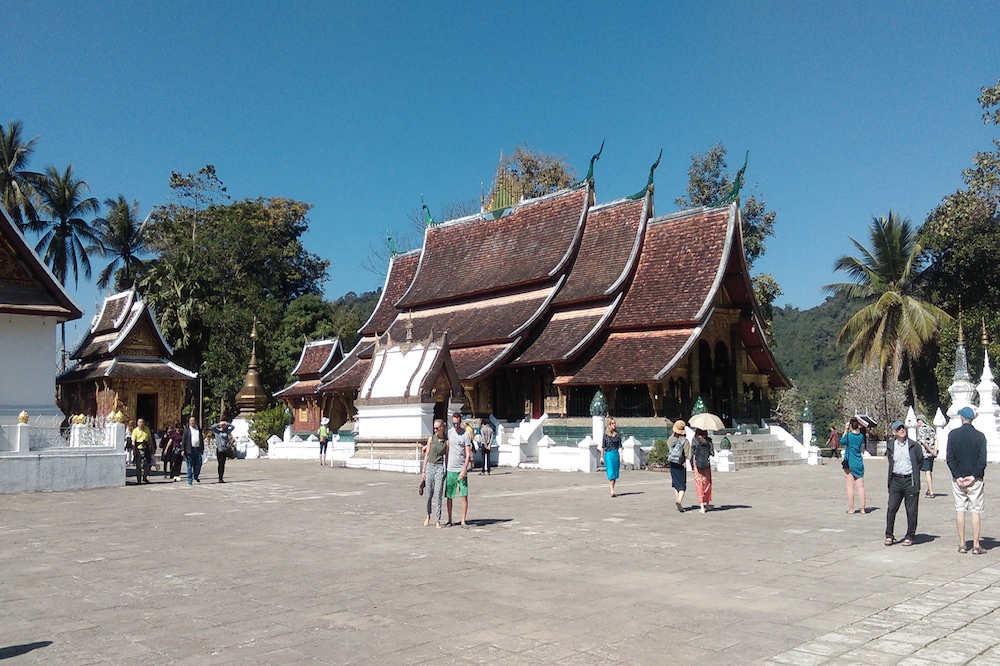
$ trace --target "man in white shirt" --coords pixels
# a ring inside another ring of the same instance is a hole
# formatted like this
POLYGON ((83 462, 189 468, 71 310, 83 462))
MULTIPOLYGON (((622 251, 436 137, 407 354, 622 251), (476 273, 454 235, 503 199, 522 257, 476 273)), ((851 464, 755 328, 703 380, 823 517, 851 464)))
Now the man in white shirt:
POLYGON ((187 470, 187 480, 189 485, 193 485, 194 480, 200 483, 200 473, 202 465, 202 455, 204 445, 200 429, 197 424, 197 421, 194 416, 190 417, 188 426, 183 429, 182 442, 187 470))

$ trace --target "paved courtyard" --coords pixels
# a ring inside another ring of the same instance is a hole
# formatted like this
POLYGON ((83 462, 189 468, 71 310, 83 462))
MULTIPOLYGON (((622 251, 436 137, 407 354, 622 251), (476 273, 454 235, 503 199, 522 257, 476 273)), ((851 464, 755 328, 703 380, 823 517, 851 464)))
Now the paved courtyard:
MULTIPOLYGON (((937 499, 921 499, 918 544, 884 548, 885 461, 867 462, 870 514, 845 516, 844 486, 839 466, 763 468, 716 475, 715 511, 676 513, 668 474, 626 470, 613 500, 602 476, 507 469, 471 478, 471 529, 425 527, 417 476, 321 467, 297 461, 231 461, 224 486, 213 481, 214 462, 206 463, 202 484, 160 482, 107 490, 0 496, 0 659, 6 664, 663 664, 1000 664, 1000 547, 987 537, 985 555, 958 554, 947 475, 939 465, 937 499)), ((1000 517, 986 513, 985 534, 995 536, 1000 517)), ((988 484, 988 512, 999 489, 988 484)))

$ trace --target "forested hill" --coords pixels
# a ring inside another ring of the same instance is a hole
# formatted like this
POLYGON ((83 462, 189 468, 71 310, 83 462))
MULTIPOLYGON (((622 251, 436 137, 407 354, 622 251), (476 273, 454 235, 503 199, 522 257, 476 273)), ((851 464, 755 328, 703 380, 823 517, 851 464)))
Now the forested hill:
POLYGON ((798 389, 803 400, 808 399, 814 414, 817 431, 823 434, 831 424, 841 428, 838 406, 842 380, 848 373, 844 360, 844 351, 836 346, 837 335, 856 310, 856 305, 850 306, 845 298, 830 296, 823 304, 807 310, 800 310, 791 306, 775 309, 772 329, 774 354, 785 373, 798 389))

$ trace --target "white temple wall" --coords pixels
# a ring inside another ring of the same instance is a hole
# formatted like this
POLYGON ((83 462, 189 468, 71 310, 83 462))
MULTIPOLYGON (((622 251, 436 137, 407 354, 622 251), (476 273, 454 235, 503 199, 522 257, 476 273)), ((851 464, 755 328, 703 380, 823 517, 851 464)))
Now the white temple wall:
POLYGON ((363 440, 376 439, 425 438, 432 434, 434 414, 434 403, 417 403, 413 404, 379 405, 375 406, 358 406, 358 438, 363 440))
POLYGON ((39 423, 51 427, 58 426, 64 416, 55 403, 55 379, 57 363, 56 344, 57 320, 53 317, 2 314, 0 318, 0 424, 14 424, 21 410, 26 410, 34 423, 39 423), (40 423, 37 417, 44 417, 40 423))

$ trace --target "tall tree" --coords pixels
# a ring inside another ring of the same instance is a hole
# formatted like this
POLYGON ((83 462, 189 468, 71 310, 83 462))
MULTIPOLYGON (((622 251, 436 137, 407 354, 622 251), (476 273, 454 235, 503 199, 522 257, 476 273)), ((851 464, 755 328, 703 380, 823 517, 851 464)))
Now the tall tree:
POLYGON ((61 173, 51 165, 37 186, 39 200, 38 221, 28 223, 29 228, 40 233, 41 237, 35 247, 58 280, 65 285, 68 276, 71 271, 77 285, 81 270, 88 280, 91 275, 91 266, 88 254, 88 246, 97 246, 101 240, 90 225, 101 209, 96 197, 84 197, 90 186, 74 175, 71 164, 61 173))
MULTIPOLYGON (((950 319, 948 314, 924 298, 924 252, 917 234, 908 218, 902 219, 891 210, 888 217, 873 217, 869 230, 870 248, 851 238, 861 256, 842 256, 836 261, 835 270, 845 272, 852 281, 827 285, 823 289, 864 304, 851 318, 838 335, 837 345, 847 345, 846 360, 851 367, 873 364, 881 370, 883 390, 887 385, 892 370, 897 377, 905 362, 910 377, 913 377, 913 358, 920 355, 926 345, 932 341, 942 323, 950 319)), ((917 407, 915 382, 911 381, 911 402, 917 407)))
POLYGON ((95 232, 99 240, 92 249, 111 262, 98 274, 97 286, 102 289, 107 288, 114 278, 114 287, 116 291, 132 287, 143 263, 141 257, 146 251, 146 223, 139 220, 139 205, 137 201, 128 202, 124 195, 119 195, 117 199, 109 198, 104 201, 108 211, 106 217, 95 220, 95 232))
MULTIPOLYGON (((726 148, 721 142, 711 147, 706 153, 692 156, 688 173, 689 179, 685 195, 675 199, 675 204, 681 209, 712 205, 731 189, 733 178, 727 173, 726 148)), ((766 252, 767 238, 773 236, 777 212, 768 210, 764 199, 752 194, 742 199, 741 222, 744 248, 748 270, 752 269, 754 262, 766 252)), ((773 303, 783 294, 773 274, 760 274, 752 278, 755 293, 769 332, 773 318, 773 303)))
POLYGON ((5 128, 0 124, 0 203, 22 231, 26 223, 36 219, 33 197, 35 192, 35 185, 43 179, 42 174, 27 170, 27 164, 33 152, 38 136, 26 141, 23 137, 23 123, 19 120, 10 122, 5 128))

